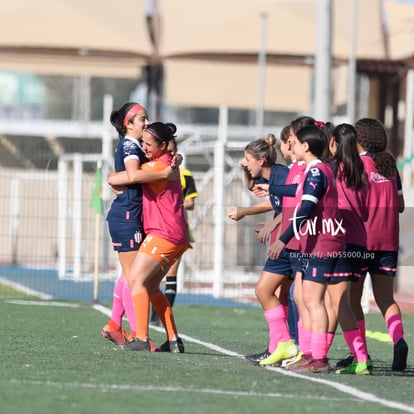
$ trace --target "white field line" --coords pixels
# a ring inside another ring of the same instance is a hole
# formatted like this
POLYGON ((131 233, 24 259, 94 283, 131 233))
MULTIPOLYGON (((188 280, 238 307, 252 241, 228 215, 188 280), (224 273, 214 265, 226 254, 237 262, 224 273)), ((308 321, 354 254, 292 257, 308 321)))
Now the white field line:
POLYGON ((375 403, 387 407, 400 410, 406 412, 410 413, 414 413, 414 407, 399 402, 388 400, 383 399, 373 394, 361 391, 356 388, 351 387, 346 385, 323 379, 311 376, 307 376, 292 372, 285 369, 269 367, 265 369, 273 370, 283 375, 299 378, 302 378, 312 382, 314 382, 326 385, 336 389, 341 392, 348 394, 356 398, 369 402, 375 403))
POLYGON ((20 292, 27 294, 27 295, 39 297, 41 299, 45 300, 49 300, 53 299, 53 296, 31 289, 23 285, 18 283, 12 282, 7 279, 0 277, 0 282, 1 284, 14 289, 20 292))
POLYGON ((40 301, 20 300, 6 300, 5 303, 21 305, 25 305, 44 306, 65 307, 73 308, 77 308, 81 305, 77 304, 69 303, 65 302, 47 301, 40 301))
MULTIPOLYGON (((262 393, 251 391, 230 391, 215 389, 186 388, 178 386, 157 386, 145 385, 123 384, 99 384, 89 383, 67 382, 69 383, 61 382, 26 380, 21 380, 11 379, 6 383, 10 384, 21 385, 34 385, 56 387, 61 389, 63 387, 82 389, 93 389, 105 391, 130 391, 141 392, 145 391, 164 392, 172 392, 175 394, 178 392, 184 393, 207 394, 223 395, 247 397, 297 399, 297 394, 275 393, 262 393)), ((349 401, 349 398, 331 398, 312 395, 301 395, 301 398, 312 400, 341 401, 349 401)), ((352 400, 356 402, 361 400, 354 398, 352 400)), ((5 383, 1 379, 0 383, 5 383)))
MULTIPOLYGON (((279 398, 297 398, 297 394, 292 395, 272 393, 263 394, 248 391, 244 392, 240 391, 231 391, 204 389, 196 389, 177 387, 173 386, 169 387, 138 386, 132 385, 106 384, 76 383, 67 383, 44 381, 22 381, 11 379, 9 383, 20 384, 43 385, 60 387, 64 386, 86 388, 123 390, 144 391, 152 390, 155 391, 166 391, 196 393, 201 393, 245 396, 279 398)), ((396 401, 386 400, 379 397, 373 394, 361 391, 355 388, 342 384, 316 377, 303 375, 280 368, 268 367, 265 369, 284 375, 326 385, 351 396, 355 401, 362 400, 409 413, 414 413, 414 407, 396 401)), ((195 343, 225 355, 231 356, 243 359, 243 355, 211 343, 202 341, 187 335, 179 334, 182 338, 189 342, 195 343)), ((110 317, 111 313, 110 309, 98 304, 91 306, 96 310, 110 317)), ((53 306, 61 306, 70 305, 57 302, 45 302, 44 305, 53 306)), ((9 301, 9 303, 24 304, 32 304, 32 301, 9 301)), ((151 326, 152 329, 162 332, 165 330, 161 327, 151 326)), ((301 397, 323 400, 323 397, 306 396, 301 397)), ((338 401, 341 399, 333 399, 338 401)))
MULTIPOLYGON (((292 372, 285 369, 269 367, 265 369, 271 370, 280 374, 326 385, 346 394, 348 394, 354 398, 378 404, 387 407, 400 410, 409 413, 414 413, 414 407, 396 401, 386 400, 373 394, 361 391, 359 389, 332 381, 292 372)), ((225 355, 232 356, 239 358, 244 358, 244 356, 238 353, 226 349, 211 343, 202 341, 180 333, 180 336, 187 341, 199 344, 207 348, 221 353, 225 355)), ((93 307, 97 310, 103 313, 109 317, 111 313, 109 309, 100 305, 94 305, 93 307)), ((152 329, 163 332, 164 328, 151 326, 152 329)))

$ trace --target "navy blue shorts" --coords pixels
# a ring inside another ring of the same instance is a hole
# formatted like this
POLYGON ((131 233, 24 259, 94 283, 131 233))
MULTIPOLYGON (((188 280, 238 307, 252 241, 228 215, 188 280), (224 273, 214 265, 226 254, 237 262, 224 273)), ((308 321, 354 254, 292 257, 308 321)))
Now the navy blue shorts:
POLYGON ((367 266, 366 268, 365 260, 367 253, 366 248, 363 246, 352 244, 346 244, 346 250, 345 254, 350 266, 351 270, 353 274, 353 281, 358 281, 366 272, 367 266))
POLYGON ((398 262, 398 251, 369 251, 369 249, 366 253, 366 257, 364 262, 365 268, 365 273, 384 275, 392 277, 396 277, 398 262))
POLYGON ((288 276, 288 277, 292 278, 293 272, 288 252, 284 248, 279 257, 275 260, 268 258, 264 266, 263 271, 264 271, 276 274, 288 276))
POLYGON ((291 275, 292 280, 295 280, 296 273, 298 272, 302 273, 302 253, 298 250, 284 249, 287 251, 291 265, 292 271, 292 277, 291 275))
POLYGON ((113 248, 115 251, 122 252, 134 251, 138 250, 145 236, 142 222, 134 212, 129 211, 120 211, 120 209, 111 209, 108 214, 107 219, 109 227, 109 231, 111 236, 113 248))
POLYGON ((347 259, 339 257, 327 257, 323 258, 312 256, 305 256, 302 257, 302 264, 303 280, 308 280, 323 283, 333 283, 346 280, 352 280, 352 273, 347 259))

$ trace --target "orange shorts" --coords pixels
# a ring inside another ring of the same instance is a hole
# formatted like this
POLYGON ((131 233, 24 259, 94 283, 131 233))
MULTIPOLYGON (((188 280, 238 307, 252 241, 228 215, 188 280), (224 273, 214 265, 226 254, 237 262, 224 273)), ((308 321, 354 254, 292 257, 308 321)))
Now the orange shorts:
POLYGON ((147 235, 139 248, 139 252, 144 253, 149 255, 162 264, 172 266, 190 246, 189 244, 176 245, 160 237, 151 235, 147 235))

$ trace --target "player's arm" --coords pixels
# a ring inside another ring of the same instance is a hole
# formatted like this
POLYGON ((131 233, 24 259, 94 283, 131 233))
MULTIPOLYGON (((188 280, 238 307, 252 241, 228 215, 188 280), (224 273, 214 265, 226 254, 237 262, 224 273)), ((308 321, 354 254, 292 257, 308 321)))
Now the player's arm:
POLYGON ((164 169, 159 171, 144 171, 140 168, 140 164, 138 159, 131 159, 126 162, 125 165, 126 170, 119 172, 111 172, 108 176, 107 182, 112 186, 128 185, 140 183, 147 183, 163 179, 171 179, 173 176, 175 180, 178 173, 178 169, 168 166, 164 169))
MULTIPOLYGON (((282 217, 282 213, 279 213, 272 221, 268 222, 261 222, 258 224, 262 226, 261 228, 257 228, 253 229, 258 233, 258 240, 263 243, 267 242, 270 238, 271 233, 272 233, 281 222, 282 217)), ((280 233, 281 228, 279 228, 279 232, 278 237, 280 233)))
POLYGON ((291 223, 285 232, 280 236, 280 240, 286 245, 289 241, 305 223, 311 216, 316 206, 326 192, 327 186, 327 180, 325 175, 320 170, 316 176, 309 172, 305 179, 301 201, 301 206, 291 219, 291 223))
POLYGON ((248 215, 254 215, 268 212, 273 210, 270 200, 264 200, 254 206, 248 207, 235 207, 237 206, 230 207, 230 211, 228 217, 233 220, 237 221, 248 215))
POLYGON ((268 254, 270 258, 274 260, 278 258, 280 254, 286 245, 298 232, 298 231, 306 222, 311 216, 314 209, 319 201, 325 193, 327 188, 327 180, 324 174, 319 171, 315 177, 310 170, 307 176, 306 175, 300 207, 295 213, 289 226, 286 230, 269 248, 268 254))

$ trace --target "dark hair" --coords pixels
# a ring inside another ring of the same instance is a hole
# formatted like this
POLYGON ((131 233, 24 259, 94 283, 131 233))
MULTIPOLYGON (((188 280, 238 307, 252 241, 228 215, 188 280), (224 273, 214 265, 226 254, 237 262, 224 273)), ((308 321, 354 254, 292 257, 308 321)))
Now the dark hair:
POLYGON ((386 150, 388 142, 386 131, 383 125, 379 120, 371 118, 364 118, 357 121, 355 125, 355 128, 357 136, 357 141, 363 149, 371 153, 376 167, 379 173, 383 176, 389 179, 392 179, 396 172, 396 160, 390 152, 386 150))
POLYGON ((171 143, 172 144, 174 148, 174 149, 175 154, 178 150, 177 142, 175 138, 175 137, 168 143, 171 143))
POLYGON ((258 139, 253 141, 246 145, 245 150, 246 151, 252 154, 255 159, 265 158, 267 164, 271 165, 275 163, 277 158, 277 154, 275 145, 277 140, 273 134, 268 134, 265 139, 258 139))
POLYGON ((302 128, 306 126, 315 125, 316 122, 314 118, 309 116, 301 116, 291 121, 290 126, 290 127, 293 131, 295 134, 302 128))
POLYGON ((326 141, 324 154, 319 157, 325 159, 329 158, 329 152, 328 143, 334 129, 334 124, 330 122, 318 121, 313 118, 314 117, 308 116, 301 116, 291 121, 290 126, 296 136, 298 131, 302 128, 306 126, 315 126, 319 128, 323 131, 326 141))
POLYGON ((326 153, 327 142, 327 138, 324 132, 320 127, 314 125, 310 125, 304 127, 297 131, 296 136, 300 143, 308 142, 310 152, 314 155, 319 158, 323 158, 326 153))
MULTIPOLYGON (((121 108, 112 111, 110 115, 110 121, 117 131, 120 137, 125 136, 127 130, 126 125, 124 125, 125 118, 129 112, 131 108, 137 105, 143 108, 143 107, 135 102, 127 102, 121 106, 121 108)), ((134 114, 128 121, 134 122, 133 121, 136 114, 134 114)))
POLYGON ((172 123, 155 122, 145 127, 145 131, 149 132, 159 143, 165 142, 169 143, 170 141, 174 140, 177 129, 176 125, 172 123))
POLYGON ((366 177, 363 164, 357 148, 356 130, 352 125, 344 123, 337 126, 333 131, 332 136, 337 146, 336 152, 333 158, 337 165, 335 173, 338 178, 344 181, 347 187, 355 189, 362 189, 367 183, 366 177))
POLYGON ((287 125, 281 130, 280 135, 280 140, 285 143, 287 143, 289 138, 290 132, 290 125, 287 125))

